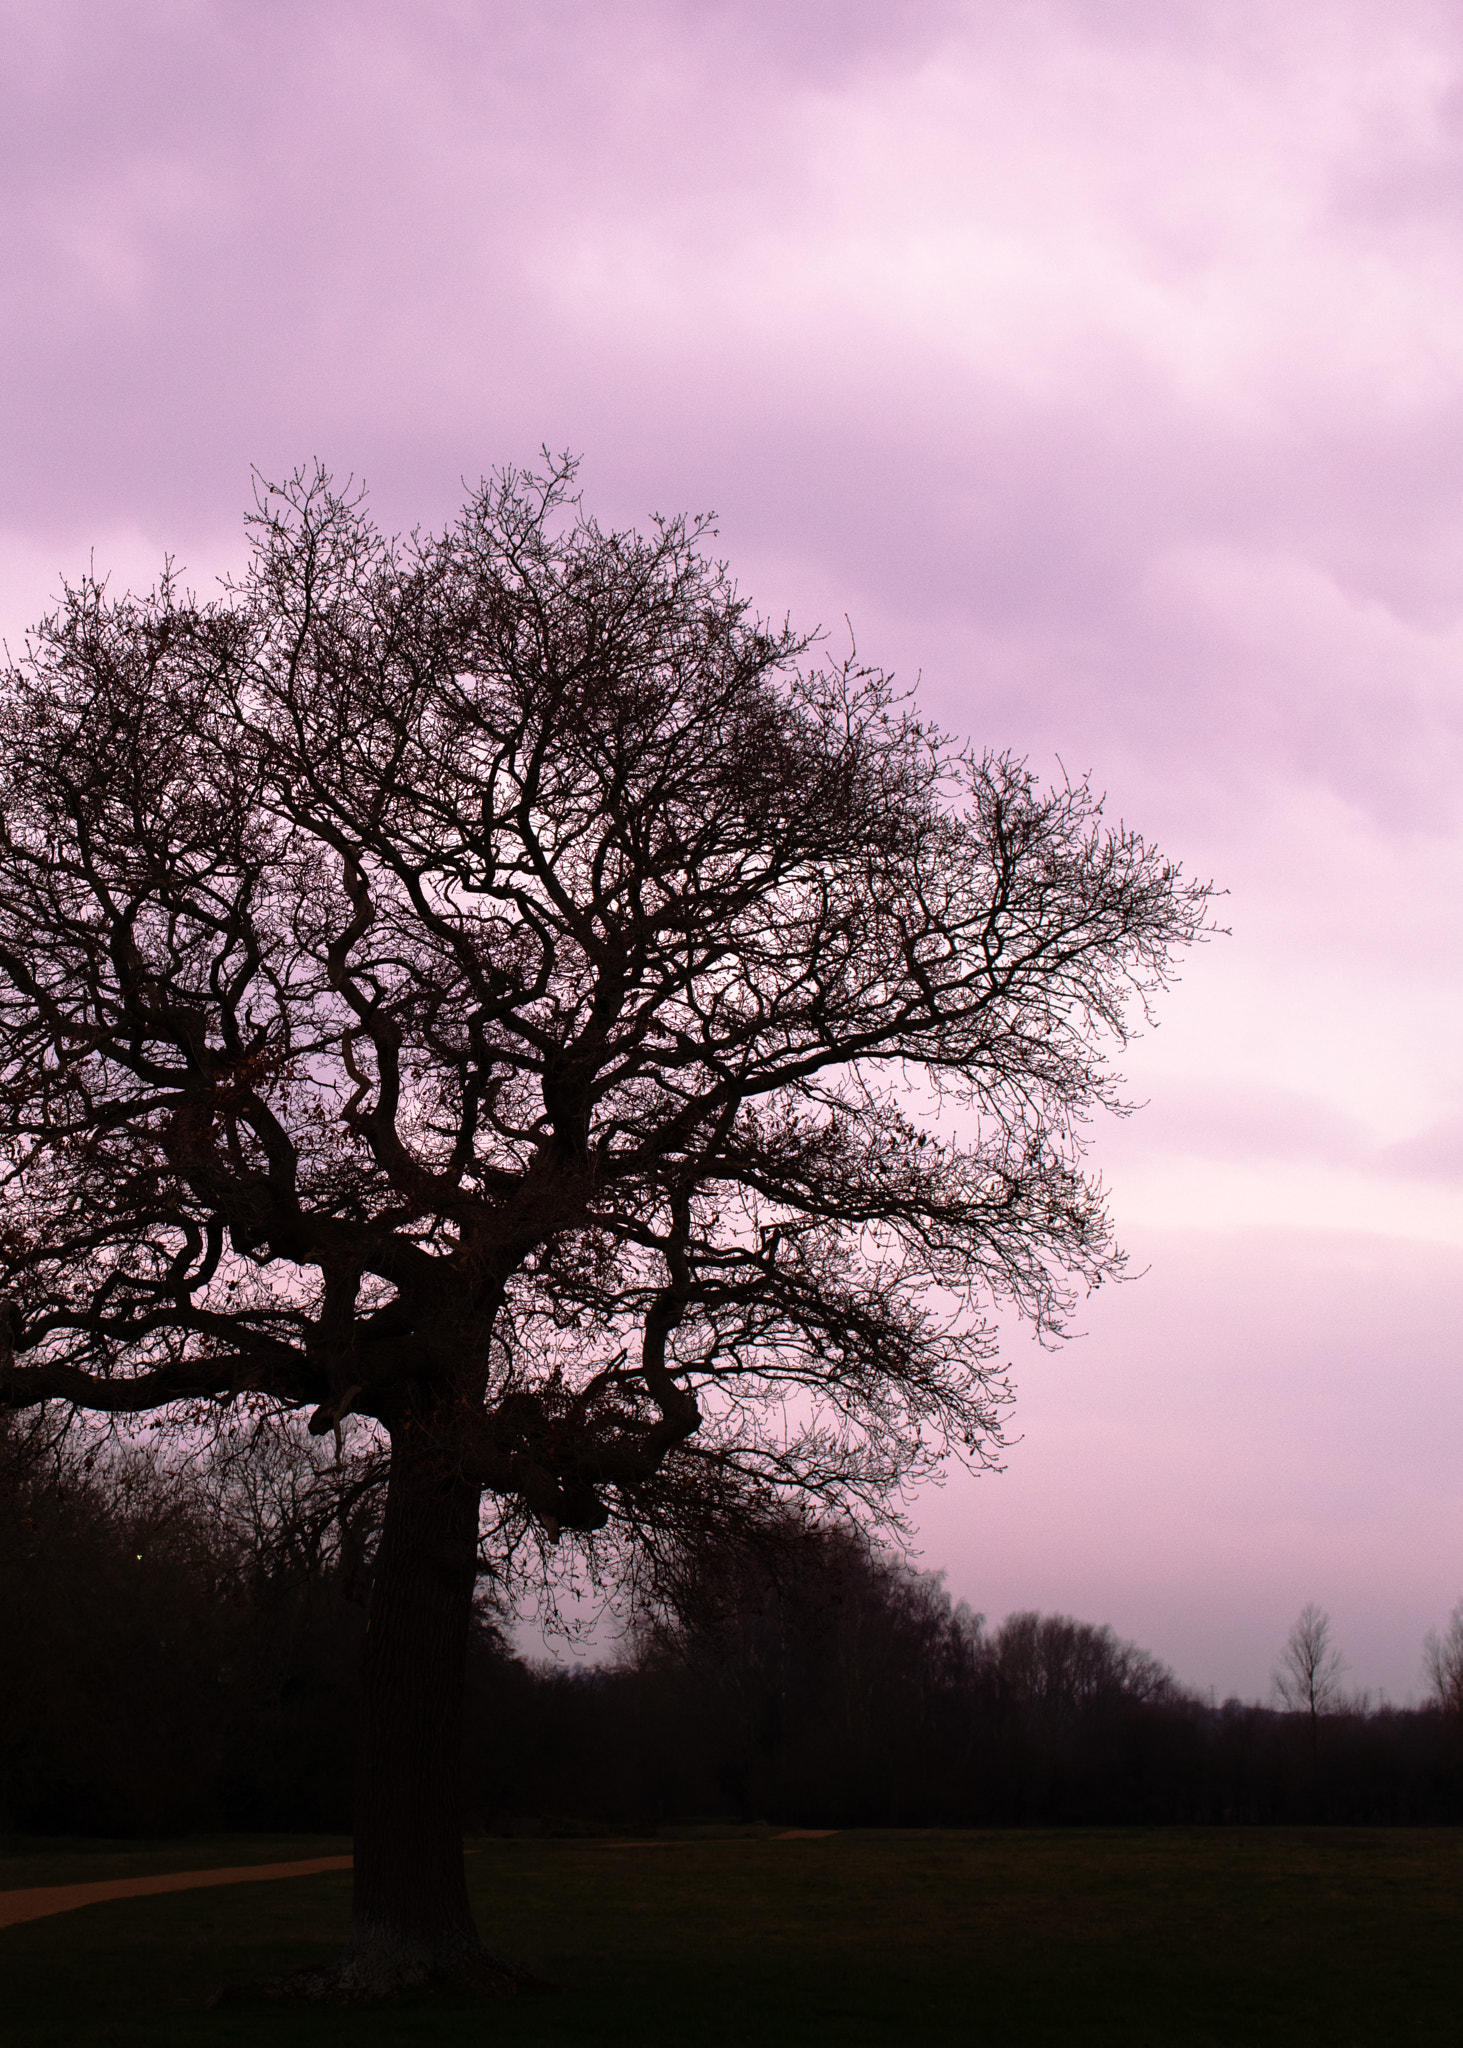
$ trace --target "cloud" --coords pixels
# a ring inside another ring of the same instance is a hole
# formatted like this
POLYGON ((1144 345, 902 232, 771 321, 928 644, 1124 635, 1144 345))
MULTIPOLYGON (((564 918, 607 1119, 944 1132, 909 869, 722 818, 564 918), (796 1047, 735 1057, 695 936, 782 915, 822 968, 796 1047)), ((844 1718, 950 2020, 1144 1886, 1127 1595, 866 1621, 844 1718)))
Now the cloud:
MULTIPOLYGON (((0 581, 10 631, 53 592, 52 562, 137 562, 172 547, 203 580, 239 557, 251 462, 275 475, 315 456, 366 477, 387 524, 446 517, 467 478, 549 443, 585 449, 589 501, 612 519, 715 505, 734 564, 769 607, 856 625, 862 650, 913 677, 953 728, 1094 774, 1119 813, 1234 889, 1231 981, 1252 1068, 1277 1038, 1326 1039, 1322 1069, 1364 1057, 1345 984, 1359 942, 1376 1006, 1433 1008, 1448 974, 1426 956, 1458 882, 1463 510, 1457 189, 1463 158, 1459 54, 1448 8, 1313 0, 1263 17, 1244 4, 804 5, 608 0, 603 8, 259 4, 160 0, 118 13, 66 3, 5 11, 19 87, 3 137, 3 261, 23 284, 0 331, 0 525, 15 536, 0 581)), ((1388 1015, 1390 1072, 1412 1026, 1388 1015)))
POLYGON ((1394 1171, 1414 1176, 1433 1178, 1455 1184, 1463 1184, 1463 1117, 1454 1116, 1435 1123, 1409 1140, 1389 1148, 1383 1156, 1386 1164, 1394 1171))
MULTIPOLYGON (((87 559, 143 583, 172 549, 201 586, 240 560, 251 463, 274 475, 317 457, 368 480, 384 524, 442 521, 481 472, 550 444, 584 451, 587 502, 610 521, 714 506, 734 569, 767 608, 857 629, 861 651, 900 670, 950 728, 1095 778, 1119 815, 1228 888, 1232 936, 1193 961, 1125 1062, 1143 1115, 1094 1134, 1126 1235, 1187 1221, 1203 1249, 1127 1335, 1183 1384, 1225 1386, 1224 1353, 1263 1340, 1305 1399, 1259 1401, 1254 1442, 1275 1497, 1256 1536, 1245 1518, 1245 1451, 1226 1448, 1203 1511, 1241 1562, 1204 1597, 1237 1613, 1264 1545, 1315 1572, 1273 1584, 1280 1639, 1332 1546, 1357 1585, 1418 1578, 1425 1549, 1403 1459, 1369 1469, 1342 1442, 1376 1433, 1352 1366, 1334 1410, 1320 1359, 1396 1308, 1390 1384, 1411 1401, 1410 1359, 1455 1358, 1451 1247, 1463 1233, 1458 1176, 1463 614, 1463 50, 1446 0, 1191 0, 620 0, 514 8, 495 0, 142 1, 0 0, 11 80, 0 157, 0 617, 11 637, 87 559), (1283 1526, 1283 1476, 1319 1438, 1348 1505, 1283 1526), (1305 1221, 1335 1249, 1335 1283, 1310 1273, 1305 1221), (1274 1261, 1238 1245, 1257 1222, 1274 1261)), ((1029 1425, 1069 1461, 1002 1542, 1104 1558, 1110 1585, 1186 1528, 1183 1569, 1204 1550, 1189 1511, 1215 1415, 1178 1402, 1171 1415, 1115 1378, 1104 1421, 1035 1404, 1029 1425), (1094 1549, 1073 1515, 1153 1472, 1150 1523, 1094 1549)), ((1090 1587, 1056 1573, 1011 1598, 1086 1602, 1090 1587)))

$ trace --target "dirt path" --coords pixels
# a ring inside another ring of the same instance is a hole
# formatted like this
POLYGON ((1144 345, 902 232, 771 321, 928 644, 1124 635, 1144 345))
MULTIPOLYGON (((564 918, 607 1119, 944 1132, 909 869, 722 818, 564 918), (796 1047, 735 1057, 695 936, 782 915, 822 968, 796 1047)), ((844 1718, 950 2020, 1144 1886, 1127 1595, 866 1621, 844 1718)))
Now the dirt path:
MULTIPOLYGON (((288 1862, 198 1870, 0 1892, 0 1929, 96 1903, 198 1888, 293 1877, 352 1868, 352 1858, 349 1854, 288 1862)), ((686 1842, 661 1840, 606 1842, 598 1846, 617 1848, 660 1848, 689 1846, 686 1842)), ((792 1829, 781 1832, 774 1840, 819 1839, 834 1834, 834 1830, 792 1829)))
POLYGON ((208 1870, 191 1870, 128 1878, 0 1892, 0 1928, 106 1901, 192 1889, 306 1875, 348 1869, 353 1862, 349 1854, 296 1861, 208 1870))

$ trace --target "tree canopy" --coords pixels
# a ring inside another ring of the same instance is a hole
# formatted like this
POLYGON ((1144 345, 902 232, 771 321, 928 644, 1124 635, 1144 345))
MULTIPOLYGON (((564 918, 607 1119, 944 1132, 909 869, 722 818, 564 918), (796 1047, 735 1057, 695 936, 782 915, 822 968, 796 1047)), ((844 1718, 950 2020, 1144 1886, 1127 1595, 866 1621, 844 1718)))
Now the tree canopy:
POLYGON ((870 669, 806 665, 809 642, 755 619, 683 521, 611 536, 567 507, 565 474, 502 477, 444 537, 392 545, 320 477, 265 499, 249 578, 215 606, 183 601, 170 581, 142 602, 83 583, 6 680, 0 902, 8 1402, 60 1397, 115 1412, 248 1392, 397 1424, 424 1380, 471 1388, 461 1452, 485 1482, 552 1524, 591 1527, 671 1460, 862 1492, 906 1478, 929 1450, 992 1441, 987 1303, 1008 1300, 1046 1329, 1061 1328, 1065 1275, 1096 1282, 1115 1262, 1101 1201, 1080 1168, 1080 1123, 1113 1089, 1098 1046, 1198 929, 1206 897, 1128 830, 1106 831, 1085 787, 1042 791, 1021 764, 954 751, 870 669), (492 1343, 459 1344, 492 1303, 492 1343), (929 1112, 946 1101, 964 1114, 935 1134, 929 1112), (789 1388, 813 1397, 785 1429, 789 1388))

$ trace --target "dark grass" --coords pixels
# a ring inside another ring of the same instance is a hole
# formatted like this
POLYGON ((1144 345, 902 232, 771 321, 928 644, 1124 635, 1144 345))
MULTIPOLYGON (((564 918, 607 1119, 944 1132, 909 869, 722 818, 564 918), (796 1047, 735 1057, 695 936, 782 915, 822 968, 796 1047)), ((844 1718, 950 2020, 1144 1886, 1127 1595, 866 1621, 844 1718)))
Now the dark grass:
MULTIPOLYGON (((481 1843, 469 1866, 481 1924, 494 1944, 553 1979, 555 1990, 488 2004, 457 1994, 361 2012, 202 2006, 209 1987, 326 1959, 345 1932, 348 1873, 119 1902, 0 1932, 0 2042, 9 2048, 219 2048, 258 2042, 273 2048, 375 2048, 375 2044, 730 2044, 905 2043, 1120 2044, 1159 2048, 1448 2043, 1463 2041, 1463 1832, 1444 1830, 1098 1830, 1033 1832, 848 1833, 826 1840, 781 1842, 753 1833, 690 1838, 647 1849, 559 1839, 481 1843)), ((141 1869, 270 1860, 332 1851, 332 1841, 250 1839, 122 1854, 111 1844, 67 1857, 48 1850, 0 1861, 0 1885, 80 1880, 141 1869)))

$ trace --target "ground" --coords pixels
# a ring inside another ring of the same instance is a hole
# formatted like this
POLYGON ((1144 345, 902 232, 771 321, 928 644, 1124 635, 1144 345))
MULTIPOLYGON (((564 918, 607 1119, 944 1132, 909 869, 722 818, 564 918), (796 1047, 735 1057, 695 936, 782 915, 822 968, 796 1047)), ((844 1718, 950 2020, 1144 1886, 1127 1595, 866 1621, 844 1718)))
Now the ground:
MULTIPOLYGON (((468 1998, 409 2001, 368 2014, 205 2006, 212 1986, 326 1958, 345 1932, 349 1877, 341 1873, 111 1902, 0 1931, 4 2048, 221 2048, 268 2039, 269 2048, 429 2048, 488 2041, 513 2048, 585 2043, 655 2048, 696 2044, 879 2044, 1203 2048, 1346 2048, 1460 2040, 1455 1961, 1463 1949, 1463 1830, 1064 1830, 1021 1832, 855 1832, 792 1841, 756 1830, 689 1830, 642 1846, 595 1839, 496 1839, 475 1844, 469 1868, 480 1922, 494 1944, 541 1973, 556 1987, 488 2008, 468 1998)), ((147 1847, 8 1842, 0 1855, 0 1888, 328 1855, 344 1846, 330 1839, 270 1837, 147 1847)))

